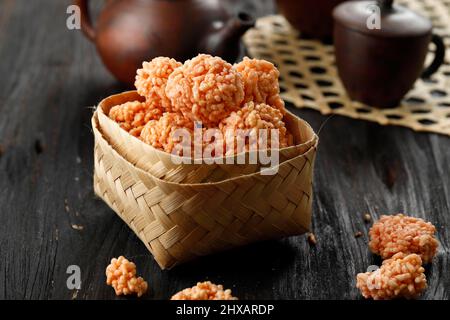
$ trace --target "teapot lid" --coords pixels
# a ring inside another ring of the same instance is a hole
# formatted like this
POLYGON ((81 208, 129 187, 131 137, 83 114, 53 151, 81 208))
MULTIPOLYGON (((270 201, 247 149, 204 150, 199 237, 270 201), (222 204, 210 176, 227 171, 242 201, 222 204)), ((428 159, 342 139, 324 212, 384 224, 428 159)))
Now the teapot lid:
POLYGON ((335 8, 333 15, 336 23, 339 23, 344 26, 359 32, 375 36, 386 37, 417 37, 426 35, 431 33, 432 27, 431 21, 425 17, 405 7, 393 3, 393 0, 380 0, 376 1, 350 1, 343 3, 335 8))

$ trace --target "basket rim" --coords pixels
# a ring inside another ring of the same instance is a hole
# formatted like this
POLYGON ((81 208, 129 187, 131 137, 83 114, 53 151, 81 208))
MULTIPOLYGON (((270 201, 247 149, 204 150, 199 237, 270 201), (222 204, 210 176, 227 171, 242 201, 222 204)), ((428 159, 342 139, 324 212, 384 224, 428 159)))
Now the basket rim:
MULTIPOLYGON (((185 159, 193 160, 193 157, 184 157, 172 154, 156 148, 146 143, 127 132, 116 122, 109 118, 105 109, 109 101, 122 97, 130 97, 129 102, 136 101, 144 102, 145 98, 139 95, 136 90, 129 90, 131 91, 126 91, 109 96, 101 100, 98 104, 95 109, 103 120, 107 121, 118 129, 128 134, 130 138, 143 145, 144 148, 149 148, 154 152, 164 157, 169 156, 177 158, 181 162, 185 159)), ((297 116, 293 113, 286 109, 286 113, 291 117, 303 124, 311 134, 311 138, 301 143, 291 146, 283 148, 276 148, 252 150, 245 151, 231 155, 225 155, 221 157, 213 158, 207 158, 208 160, 213 159, 223 159, 223 163, 227 163, 227 159, 235 159, 244 154, 246 155, 255 152, 272 150, 277 152, 283 151, 288 152, 307 145, 313 145, 314 141, 318 139, 318 136, 308 122, 297 116)))
MULTIPOLYGON (((91 119, 92 129, 93 130, 95 139, 99 138, 103 140, 111 150, 113 154, 142 174, 147 175, 154 180, 158 182, 163 184, 175 186, 175 185, 187 187, 194 187, 217 186, 223 185, 235 181, 245 179, 250 179, 256 176, 260 176, 262 171, 258 171, 250 174, 246 174, 214 182, 192 183, 183 183, 168 181, 157 177, 153 174, 140 168, 129 161, 123 156, 115 149, 104 135, 101 130, 98 118, 98 111, 96 110, 93 115, 91 119)), ((280 163, 272 168, 279 168, 288 164, 300 158, 304 157, 311 153, 315 153, 317 149, 319 141, 318 135, 314 134, 315 140, 313 145, 305 152, 285 161, 280 163)), ((99 142, 95 141, 94 144, 95 145, 99 142)))

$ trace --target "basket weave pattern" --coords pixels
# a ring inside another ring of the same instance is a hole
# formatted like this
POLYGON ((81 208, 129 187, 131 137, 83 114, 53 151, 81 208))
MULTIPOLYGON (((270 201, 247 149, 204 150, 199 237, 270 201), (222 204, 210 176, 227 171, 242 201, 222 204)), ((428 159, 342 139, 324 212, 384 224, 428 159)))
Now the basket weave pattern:
POLYGON ((301 234, 309 230, 311 215, 312 193, 312 175, 318 139, 314 134, 311 146, 304 153, 285 160, 279 165, 277 175, 262 175, 258 172, 210 183, 182 184, 158 178, 153 174, 138 167, 117 151, 103 132, 99 123, 98 110, 91 119, 95 138, 94 156, 95 160, 94 187, 96 194, 104 200, 130 227, 144 243, 162 269, 169 268, 186 261, 215 252, 261 240, 301 234))

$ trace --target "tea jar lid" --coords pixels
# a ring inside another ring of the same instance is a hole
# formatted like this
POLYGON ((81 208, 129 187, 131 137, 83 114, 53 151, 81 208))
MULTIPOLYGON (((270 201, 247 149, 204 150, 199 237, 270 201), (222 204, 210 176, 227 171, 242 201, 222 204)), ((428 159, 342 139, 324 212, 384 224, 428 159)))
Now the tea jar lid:
POLYGON ((405 7, 395 4, 393 0, 380 0, 376 1, 350 1, 343 3, 335 8, 333 15, 336 22, 346 27, 365 34, 383 37, 417 37, 426 35, 431 33, 432 27, 431 21, 425 17, 405 7))

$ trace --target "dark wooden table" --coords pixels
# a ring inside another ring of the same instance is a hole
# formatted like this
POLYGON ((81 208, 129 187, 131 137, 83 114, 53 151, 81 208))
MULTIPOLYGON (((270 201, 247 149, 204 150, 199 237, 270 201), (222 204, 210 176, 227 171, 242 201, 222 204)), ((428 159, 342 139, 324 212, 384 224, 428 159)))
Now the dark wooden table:
MULTIPOLYGON (((355 286, 355 275, 380 262, 367 248, 367 232, 370 225, 364 222, 363 214, 368 212, 375 218, 384 213, 403 212, 429 220, 437 226, 440 249, 438 256, 427 269, 428 287, 423 299, 448 299, 450 295, 449 249, 450 245, 450 138, 433 134, 415 133, 405 128, 387 127, 337 116, 328 120, 320 133, 320 145, 315 174, 313 228, 318 244, 312 248, 304 236, 262 243, 204 258, 168 271, 161 271, 144 246, 123 222, 101 201, 95 198, 92 186, 93 158, 93 137, 90 127, 92 108, 101 98, 123 90, 102 66, 93 46, 78 32, 66 29, 66 11, 69 1, 43 0, 0 0, 0 243, 0 299, 115 299, 114 291, 105 284, 105 268, 111 258, 124 255, 136 262, 139 271, 149 282, 151 289, 147 299, 166 299, 179 290, 206 279, 229 286, 240 299, 359 299, 360 295, 355 286), (77 265, 81 268, 82 283, 80 291, 69 290, 66 285, 68 265, 77 265), (356 239, 355 232, 362 232, 363 236, 356 239)), ((261 16, 274 11, 271 1, 233 1, 225 3, 246 7, 261 16)), ((317 130, 327 119, 314 111, 294 110, 317 130)))

